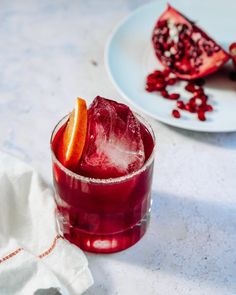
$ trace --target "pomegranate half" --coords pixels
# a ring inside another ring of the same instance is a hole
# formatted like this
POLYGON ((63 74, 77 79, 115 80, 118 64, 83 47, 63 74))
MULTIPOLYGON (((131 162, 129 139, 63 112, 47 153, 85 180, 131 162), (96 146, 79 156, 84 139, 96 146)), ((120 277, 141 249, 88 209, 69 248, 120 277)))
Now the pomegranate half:
POLYGON ((165 68, 169 68, 178 78, 189 80, 196 79, 210 74, 218 70, 224 63, 228 61, 230 57, 228 53, 222 49, 220 45, 218 44, 192 22, 185 17, 179 12, 169 5, 168 7, 158 20, 154 28, 152 36, 152 40, 156 56, 165 68))

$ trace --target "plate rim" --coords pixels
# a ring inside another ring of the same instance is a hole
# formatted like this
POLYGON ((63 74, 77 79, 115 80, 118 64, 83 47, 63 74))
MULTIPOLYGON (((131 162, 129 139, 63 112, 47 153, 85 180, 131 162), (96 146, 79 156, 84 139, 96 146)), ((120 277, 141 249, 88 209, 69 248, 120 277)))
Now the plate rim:
POLYGON ((230 128, 214 129, 209 128, 207 129, 200 129, 195 127, 191 125, 183 127, 177 120, 172 122, 150 112, 140 106, 127 96, 122 89, 118 84, 114 78, 112 74, 110 65, 109 60, 109 55, 112 42, 114 38, 119 31, 125 24, 127 21, 142 10, 159 2, 164 2, 160 0, 159 1, 155 1, 142 5, 131 12, 126 16, 121 19, 113 28, 106 42, 104 53, 104 60, 105 68, 108 74, 109 78, 116 90, 120 93, 123 98, 139 111, 162 123, 166 124, 173 127, 191 131, 209 133, 229 133, 236 132, 236 126, 231 129, 230 128))

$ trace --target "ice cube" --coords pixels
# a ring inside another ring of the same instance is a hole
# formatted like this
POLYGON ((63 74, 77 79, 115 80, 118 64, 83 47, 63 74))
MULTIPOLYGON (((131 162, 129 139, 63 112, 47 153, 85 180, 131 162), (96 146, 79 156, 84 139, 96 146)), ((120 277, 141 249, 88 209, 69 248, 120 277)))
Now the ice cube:
POLYGON ((140 123, 127 106, 98 96, 94 100, 88 111, 88 134, 84 153, 79 168, 80 172, 87 176, 98 178, 110 178, 125 175, 138 169, 141 168, 145 160, 145 156, 144 147, 141 135, 140 127, 140 123))

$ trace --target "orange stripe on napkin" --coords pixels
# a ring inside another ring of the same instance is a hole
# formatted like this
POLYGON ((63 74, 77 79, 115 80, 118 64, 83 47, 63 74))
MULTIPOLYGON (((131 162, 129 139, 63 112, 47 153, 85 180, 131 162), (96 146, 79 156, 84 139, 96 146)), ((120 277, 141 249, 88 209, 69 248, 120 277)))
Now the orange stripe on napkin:
MULTIPOLYGON (((48 255, 52 252, 56 245, 58 239, 65 239, 62 236, 58 235, 54 238, 52 245, 47 249, 47 250, 42 253, 43 254, 38 255, 38 259, 39 257, 40 259, 48 255)), ((16 250, 10 253, 2 258, 0 258, 0 264, 9 259, 13 257, 23 250, 23 248, 17 248, 16 250)))
POLYGON ((0 259, 0 264, 16 255, 23 250, 23 248, 20 248, 16 249, 16 250, 12 252, 0 259))
POLYGON ((57 235, 54 239, 53 243, 52 244, 46 251, 39 255, 38 254, 38 258, 40 258, 40 259, 48 255, 52 252, 56 245, 58 239, 62 238, 63 240, 63 237, 59 235, 57 235))

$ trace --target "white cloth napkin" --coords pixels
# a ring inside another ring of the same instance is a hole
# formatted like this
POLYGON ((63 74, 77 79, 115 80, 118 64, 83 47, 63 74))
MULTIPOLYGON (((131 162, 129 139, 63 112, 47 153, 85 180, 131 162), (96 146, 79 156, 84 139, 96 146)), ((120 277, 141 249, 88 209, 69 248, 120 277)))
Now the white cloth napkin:
POLYGON ((64 240, 58 233, 55 218, 55 204, 52 191, 43 184, 39 176, 34 169, 26 164, 6 154, 0 152, 0 295, 30 295, 57 294, 70 295, 83 293, 93 282, 86 258, 82 251, 77 247, 64 240))

